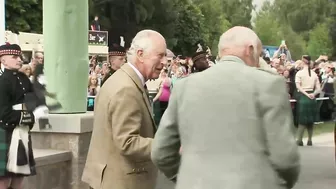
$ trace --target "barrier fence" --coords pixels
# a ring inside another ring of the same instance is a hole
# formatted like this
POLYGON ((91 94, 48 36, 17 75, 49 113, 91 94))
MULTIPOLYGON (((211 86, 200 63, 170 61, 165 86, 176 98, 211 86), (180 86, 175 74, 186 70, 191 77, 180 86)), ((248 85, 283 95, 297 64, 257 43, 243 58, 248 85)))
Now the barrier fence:
MULTIPOLYGON (((158 102, 153 103, 152 101, 155 96, 158 93, 154 92, 149 92, 149 97, 152 105, 152 109, 154 114, 154 119, 157 125, 160 121, 162 114, 161 116, 160 106, 158 102)), ((88 96, 87 107, 87 111, 94 111, 95 97, 96 96, 88 96)), ((320 98, 316 98, 317 101, 322 101, 331 100, 331 98, 329 97, 322 97, 320 98)), ((294 99, 289 99, 289 102, 294 103, 298 102, 294 99)))
MULTIPOLYGON (((328 100, 331 98, 329 97, 323 97, 319 98, 316 98, 317 101, 328 100)), ((88 99, 95 99, 95 96, 88 96, 88 99)), ((296 102, 296 100, 295 99, 291 99, 288 101, 292 102, 296 102)), ((151 99, 152 101, 152 98, 151 99)))

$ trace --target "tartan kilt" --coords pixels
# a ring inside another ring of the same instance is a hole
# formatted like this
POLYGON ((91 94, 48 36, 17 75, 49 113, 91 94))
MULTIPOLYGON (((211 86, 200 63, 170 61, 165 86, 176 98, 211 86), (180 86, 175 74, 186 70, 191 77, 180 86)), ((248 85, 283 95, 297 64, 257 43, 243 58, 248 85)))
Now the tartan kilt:
POLYGON ((29 156, 29 163, 31 172, 32 173, 28 175, 22 174, 18 174, 10 172, 7 171, 8 154, 11 140, 12 133, 0 128, 0 178, 3 177, 10 177, 25 176, 29 176, 36 175, 35 164, 34 156, 33 155, 33 151, 32 146, 30 133, 29 136, 28 150, 29 156))
MULTIPOLYGON (((301 93, 298 94, 297 105, 297 118, 298 124, 306 126, 312 126, 316 120, 317 114, 317 102, 314 98, 313 100, 309 98, 305 95, 301 93)), ((309 91, 308 93, 310 93, 309 91)))

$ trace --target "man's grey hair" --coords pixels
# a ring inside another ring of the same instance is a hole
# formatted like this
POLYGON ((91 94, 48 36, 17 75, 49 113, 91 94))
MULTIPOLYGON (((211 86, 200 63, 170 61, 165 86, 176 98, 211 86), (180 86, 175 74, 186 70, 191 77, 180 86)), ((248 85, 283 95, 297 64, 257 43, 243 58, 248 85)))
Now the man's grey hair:
POLYGON ((237 47, 244 47, 247 43, 251 43, 253 45, 254 49, 257 49, 257 45, 260 40, 256 33, 252 30, 248 28, 242 27, 233 27, 226 32, 221 35, 218 46, 218 50, 220 53, 223 49, 227 49, 237 47))
POLYGON ((44 56, 42 55, 44 55, 43 52, 37 51, 34 53, 34 58, 36 58, 40 55, 44 56))
POLYGON ((163 37, 161 34, 153 30, 143 30, 139 32, 138 32, 134 38, 133 39, 130 47, 127 53, 127 59, 130 63, 134 63, 135 60, 134 59, 138 50, 141 50, 146 51, 152 48, 153 40, 150 39, 154 36, 159 36, 163 37))

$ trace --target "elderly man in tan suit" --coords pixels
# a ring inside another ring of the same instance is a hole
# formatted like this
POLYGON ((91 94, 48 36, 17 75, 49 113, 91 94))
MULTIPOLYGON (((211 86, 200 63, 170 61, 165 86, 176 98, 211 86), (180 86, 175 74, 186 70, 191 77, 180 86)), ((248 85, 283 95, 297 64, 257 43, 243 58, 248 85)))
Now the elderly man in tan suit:
POLYGON ((223 34, 220 39, 219 46, 219 54, 221 59, 215 66, 177 82, 170 99, 169 105, 162 119, 154 140, 151 155, 154 163, 167 177, 173 181, 177 180, 176 189, 283 189, 293 187, 298 177, 299 171, 299 159, 298 148, 295 142, 291 109, 283 78, 269 71, 259 70, 259 57, 262 51, 262 45, 257 35, 250 29, 243 27, 234 27, 223 34), (178 151, 182 145, 181 157, 178 151))
POLYGON ((107 80, 101 89, 97 97, 94 115, 94 126, 85 168, 81 179, 95 189, 154 189, 157 176, 157 170, 151 161, 150 155, 152 142, 156 128, 152 115, 152 111, 147 92, 145 82, 149 79, 155 79, 159 77, 160 73, 163 68, 166 61, 166 42, 162 35, 157 32, 150 30, 143 30, 138 33, 133 40, 127 58, 129 62, 124 65, 107 80))

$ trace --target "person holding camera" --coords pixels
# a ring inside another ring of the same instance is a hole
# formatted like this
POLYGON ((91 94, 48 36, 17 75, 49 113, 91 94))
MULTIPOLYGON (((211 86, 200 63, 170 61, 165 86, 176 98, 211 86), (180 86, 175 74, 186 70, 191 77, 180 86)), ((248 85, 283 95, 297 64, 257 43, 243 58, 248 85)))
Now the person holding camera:
POLYGON ((285 41, 283 40, 280 45, 278 50, 274 52, 273 58, 280 58, 284 62, 288 61, 290 62, 292 61, 291 56, 291 54, 287 46, 285 41))

